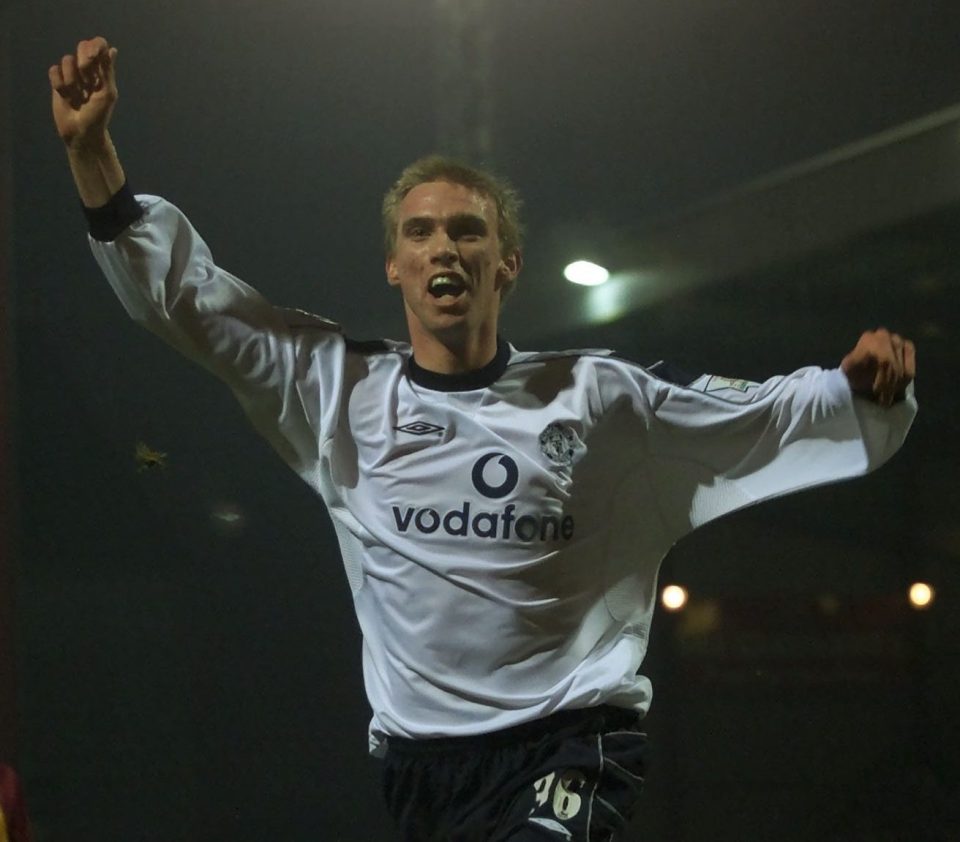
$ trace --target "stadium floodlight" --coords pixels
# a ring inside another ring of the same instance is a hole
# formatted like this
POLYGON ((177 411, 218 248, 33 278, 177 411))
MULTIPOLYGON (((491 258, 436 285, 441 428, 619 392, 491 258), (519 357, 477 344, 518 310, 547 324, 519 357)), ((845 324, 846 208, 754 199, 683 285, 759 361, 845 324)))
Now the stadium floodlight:
POLYGON ((610 275, 607 269, 592 262, 584 260, 580 260, 571 263, 563 270, 564 277, 569 281, 576 284, 587 286, 597 286, 607 281, 610 275))
POLYGON ((688 601, 688 592, 684 587, 677 585, 668 585, 663 589, 661 597, 662 603, 665 609, 672 612, 678 611, 684 608, 688 601))

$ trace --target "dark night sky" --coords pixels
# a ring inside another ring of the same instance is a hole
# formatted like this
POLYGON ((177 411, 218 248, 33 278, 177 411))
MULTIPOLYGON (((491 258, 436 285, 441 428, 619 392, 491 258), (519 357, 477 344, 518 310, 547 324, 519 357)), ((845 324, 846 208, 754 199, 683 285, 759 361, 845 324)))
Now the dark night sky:
MULTIPOLYGON (((23 6, 16 44, 20 172, 31 174, 25 205, 41 190, 69 194, 66 172, 56 166, 57 143, 47 124, 43 69, 83 34, 103 32, 120 47, 121 98, 114 131, 131 179, 143 191, 160 192, 185 206, 223 264, 269 288, 272 299, 330 314, 348 326, 362 325, 372 301, 393 311, 396 302, 383 291, 377 212, 382 191, 407 161, 434 148, 437 101, 458 96, 458 80, 439 78, 434 62, 436 30, 430 2, 177 2, 162 6, 101 2, 95 11, 40 1, 23 6)), ((738 2, 586 3, 564 0, 525 0, 489 4, 495 30, 495 166, 514 179, 527 199, 529 272, 540 271, 536 236, 562 221, 631 222, 660 214, 752 178, 960 100, 960 64, 955 43, 960 7, 946 3, 875 2, 859 4, 738 2)), ((73 209, 63 202, 63 226, 73 209)))
MULTIPOLYGON (((439 33, 429 0, 274 0, 69 3, 35 0, 13 6, 14 293, 18 388, 16 413, 20 508, 23 763, 47 842, 137 838, 314 840, 317 827, 333 828, 325 839, 386 839, 374 764, 364 756, 367 713, 360 680, 359 641, 331 528, 317 502, 246 426, 226 390, 128 323, 90 258, 69 174, 50 122, 46 68, 81 38, 104 33, 120 50, 115 139, 135 189, 163 194, 185 210, 223 264, 274 300, 331 316, 362 337, 371 313, 394 314, 395 336, 404 334, 399 303, 383 283, 379 206, 383 190, 408 161, 434 149, 437 107, 462 95, 461 79, 440 76, 434 62, 439 33), (131 446, 139 438, 170 453, 171 468, 162 476, 136 474, 131 446), (246 512, 246 532, 235 538, 210 529, 209 507, 224 499, 246 512)), ((566 223, 622 226, 653 218, 761 175, 960 101, 960 3, 899 0, 841 3, 806 0, 616 0, 501 0, 488 4, 495 32, 495 167, 513 179, 527 200, 527 276, 543 281, 526 294, 547 294, 556 267, 538 244, 566 223)), ((862 505, 892 506, 890 489, 869 486, 862 505)), ((537 326, 526 326, 523 347, 537 343, 537 326)), ((851 503, 859 492, 840 492, 829 500, 851 503)))

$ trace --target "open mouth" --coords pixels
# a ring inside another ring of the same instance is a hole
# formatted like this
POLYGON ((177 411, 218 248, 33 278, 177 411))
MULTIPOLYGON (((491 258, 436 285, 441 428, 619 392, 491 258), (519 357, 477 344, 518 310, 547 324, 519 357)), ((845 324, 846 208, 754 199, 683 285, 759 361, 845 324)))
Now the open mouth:
POLYGON ((460 296, 466 289, 466 284, 459 276, 451 274, 443 274, 431 278, 428 288, 429 293, 436 298, 440 299, 448 296, 454 298, 460 296))

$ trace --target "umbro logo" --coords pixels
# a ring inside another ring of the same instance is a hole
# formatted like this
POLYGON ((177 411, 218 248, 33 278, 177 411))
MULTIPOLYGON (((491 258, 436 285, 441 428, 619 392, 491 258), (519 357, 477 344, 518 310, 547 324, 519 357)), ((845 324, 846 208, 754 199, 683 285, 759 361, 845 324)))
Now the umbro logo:
POLYGON ((443 433, 444 428, 437 425, 422 421, 417 421, 393 428, 399 432, 420 436, 443 433))

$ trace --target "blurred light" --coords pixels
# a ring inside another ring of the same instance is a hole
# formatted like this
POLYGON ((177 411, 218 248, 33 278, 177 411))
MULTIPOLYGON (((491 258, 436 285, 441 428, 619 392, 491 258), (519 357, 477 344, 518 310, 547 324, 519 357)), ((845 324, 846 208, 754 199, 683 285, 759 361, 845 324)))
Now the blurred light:
POLYGON ((688 600, 688 593, 686 589, 678 585, 668 585, 663 590, 661 599, 665 609, 669 611, 678 611, 684 608, 688 600))
POLYGON ((645 302, 649 302, 651 294, 655 295, 662 282, 651 272, 645 272, 635 269, 629 269, 610 274, 606 283, 589 288, 584 292, 580 311, 591 323, 607 323, 621 318, 645 302))
POLYGON ((681 637, 690 638, 707 636, 717 631, 722 623, 722 613, 719 601, 708 599, 699 599, 695 601, 689 602, 683 612, 678 630, 681 637))
POLYGON ((935 590, 929 585, 922 582, 912 584, 909 590, 909 599, 912 606, 919 610, 927 609, 932 603, 935 597, 935 590))
POLYGON ((586 286, 595 286, 605 283, 609 277, 609 273, 607 269, 589 261, 582 260, 571 263, 564 269, 563 273, 566 279, 573 283, 586 286))
POLYGON ((942 276, 927 273, 915 277, 912 284, 914 291, 924 294, 936 294, 942 292, 944 287, 944 280, 942 276))
POLYGON ((605 323, 616 320, 626 314, 629 310, 628 290, 625 282, 617 276, 601 286, 597 286, 587 291, 584 303, 584 311, 591 322, 598 323, 605 323))
POLYGON ((217 530, 224 534, 234 534, 242 531, 245 524, 245 518, 243 512, 236 504, 228 502, 219 502, 212 507, 210 515, 212 524, 217 530))
POLYGON ((817 599, 817 603, 819 608, 822 613, 829 616, 833 616, 837 614, 841 607, 841 603, 838 597, 832 593, 822 593, 817 599))

